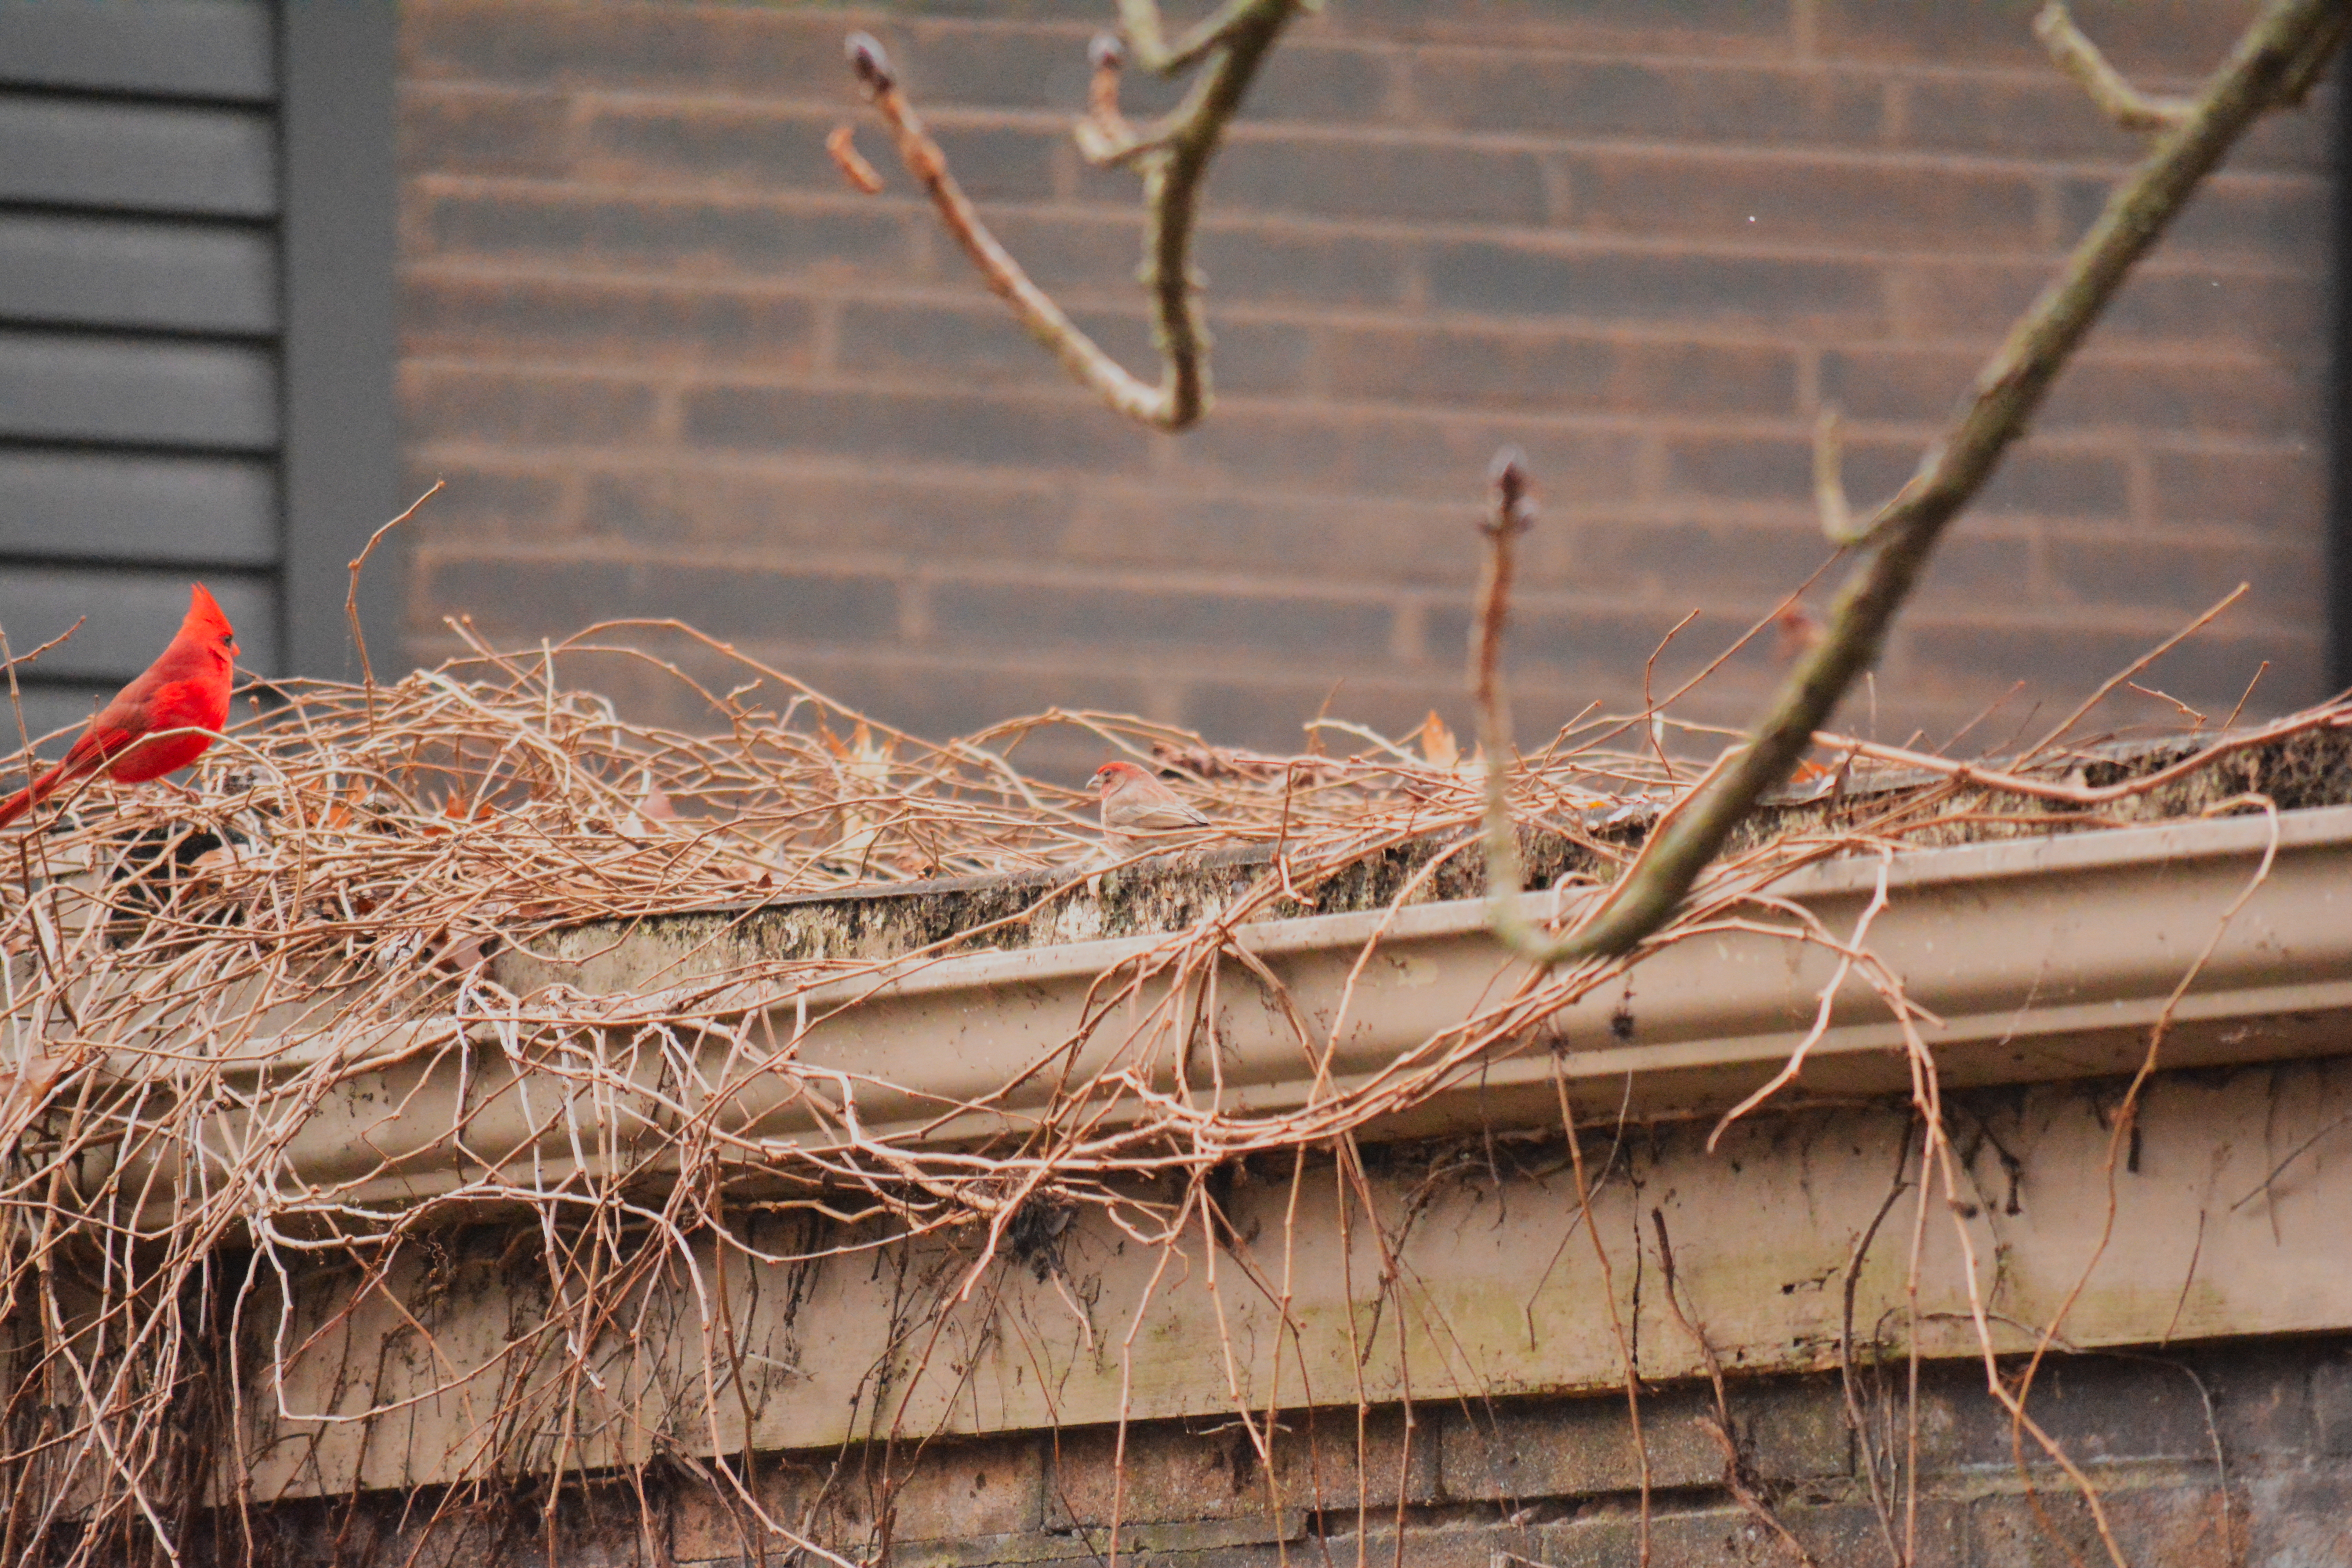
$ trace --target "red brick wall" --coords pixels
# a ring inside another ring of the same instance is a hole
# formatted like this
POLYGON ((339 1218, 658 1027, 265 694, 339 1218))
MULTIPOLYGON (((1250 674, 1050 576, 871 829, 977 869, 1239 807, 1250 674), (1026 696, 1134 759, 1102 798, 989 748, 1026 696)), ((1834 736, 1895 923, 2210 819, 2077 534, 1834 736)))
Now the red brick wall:
MULTIPOLYGON (((1856 501, 1888 491, 2135 153, 2037 53, 2025 1, 1899 0, 1336 0, 1282 46, 1215 170, 1203 240, 1220 405, 1192 435, 1142 434, 1096 407, 1010 324, 897 171, 883 198, 848 192, 819 143, 855 108, 839 40, 852 25, 878 31, 1003 238, 1079 316, 1144 367, 1133 181, 1085 167, 1066 135, 1102 0, 890 7, 405 0, 403 399, 412 473, 450 484, 416 526, 409 606, 416 655, 449 651, 440 616, 466 613, 500 639, 538 638, 610 615, 680 616, 896 722, 939 733, 1053 703, 1130 709, 1255 744, 1290 747, 1318 706, 1402 728, 1433 704, 1454 712, 1483 468, 1499 441, 1525 446, 1545 489, 1514 646, 1523 736, 1592 700, 1632 701, 1655 639, 1694 607, 1704 613, 1659 668, 1685 670, 1822 562, 1808 497, 1808 429, 1824 398, 1844 405, 1856 501)), ((2244 578, 2254 589, 2218 635, 2149 678, 2193 702, 2227 708, 2262 658, 2268 708, 2318 694, 2326 115, 2306 110, 2267 125, 2214 181, 2123 299, 1987 497, 1953 535, 1879 672, 1878 730, 1948 729, 2017 678, 2067 702, 2244 578)), ((2250 4, 2117 2, 2077 9, 2119 62, 2160 87, 2217 60, 2250 4)), ((1703 715, 1736 720, 1777 670, 1764 654, 1739 660, 1703 715)))
MULTIPOLYGON (((1641 1427, 1650 1471, 1649 1556, 1642 1557, 1640 1479, 1623 1395, 1426 1402, 1414 1408, 1409 1439, 1400 1408, 1336 1409, 1284 1412, 1265 1467, 1235 1420, 1137 1423, 1126 1429, 1124 1475, 1112 1470, 1113 1428, 1097 1426, 760 1457, 750 1486, 764 1509, 856 1562, 873 1549, 887 1474, 894 1568, 1101 1568, 1109 1559, 1116 1480, 1119 1561, 1191 1568, 1267 1568, 1407 1563, 1414 1568, 1517 1568, 1553 1563, 1688 1568, 1791 1564, 1801 1560, 1727 1490, 1705 1385, 1646 1385, 1641 1427)), ((2352 1501, 2352 1341, 2334 1335, 2173 1346, 2163 1354, 2055 1355, 2034 1384, 2035 1416, 2085 1469, 2125 1560, 2154 1568, 2230 1568, 2251 1563, 2341 1568, 2352 1501)), ((1734 1379, 1726 1404, 1758 1493, 1816 1563, 1870 1568, 1892 1562, 1886 1531, 1915 1530, 1917 1564, 1956 1568, 2109 1562, 2079 1496, 2053 1467, 2016 1465, 2011 1426, 1969 1364, 1928 1363, 1921 1381, 1916 1513, 1896 1481, 1888 1527, 1874 1509, 1837 1375, 1734 1379)), ((491 1563, 512 1558, 517 1541, 581 1568, 722 1568, 788 1561, 789 1547, 725 1497, 656 1466, 654 1476, 567 1491, 551 1521, 541 1493, 520 1487, 453 1503, 392 1491, 254 1509, 238 1521, 286 1563, 491 1563)), ((1900 1363, 1862 1371, 1863 1406, 1901 1443, 1904 1422, 1880 1402, 1903 1378, 1900 1363)))

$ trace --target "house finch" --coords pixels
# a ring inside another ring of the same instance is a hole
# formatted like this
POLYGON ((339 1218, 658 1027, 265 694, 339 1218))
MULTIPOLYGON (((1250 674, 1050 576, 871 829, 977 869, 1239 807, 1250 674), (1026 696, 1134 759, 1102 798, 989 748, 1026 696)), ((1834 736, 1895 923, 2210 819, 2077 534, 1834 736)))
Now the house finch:
POLYGON ((1210 826, 1209 819, 1166 787, 1150 773, 1134 763, 1121 760, 1103 763, 1089 782, 1101 802, 1101 819, 1108 841, 1123 851, 1130 847, 1134 837, 1210 826))
POLYGON ((102 770, 119 783, 139 783, 156 779, 194 761, 216 739, 228 713, 236 646, 230 624, 201 584, 193 586, 190 606, 175 637, 155 661, 102 708, 60 763, 0 805, 0 826, 5 826, 62 785, 102 770))

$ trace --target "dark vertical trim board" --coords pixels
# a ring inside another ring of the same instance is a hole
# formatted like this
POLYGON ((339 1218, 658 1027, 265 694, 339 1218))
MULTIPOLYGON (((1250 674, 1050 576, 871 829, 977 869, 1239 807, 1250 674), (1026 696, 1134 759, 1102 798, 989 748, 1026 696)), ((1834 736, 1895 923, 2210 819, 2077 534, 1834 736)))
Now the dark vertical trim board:
POLYGON ((2326 683, 2331 692, 2352 689, 2352 91, 2339 67, 2335 99, 2331 253, 2329 263, 2332 359, 2326 425, 2328 434, 2329 494, 2326 530, 2326 683))
MULTIPOLYGON (((284 201, 284 362, 286 674, 355 679, 359 669, 344 608, 351 563, 378 527, 397 510, 396 421, 393 377, 396 348, 394 103, 397 17, 394 0, 285 0, 280 25, 284 201)), ((360 590, 359 609, 372 663, 380 676, 403 672, 399 631, 403 556, 389 540, 371 561, 360 590)))

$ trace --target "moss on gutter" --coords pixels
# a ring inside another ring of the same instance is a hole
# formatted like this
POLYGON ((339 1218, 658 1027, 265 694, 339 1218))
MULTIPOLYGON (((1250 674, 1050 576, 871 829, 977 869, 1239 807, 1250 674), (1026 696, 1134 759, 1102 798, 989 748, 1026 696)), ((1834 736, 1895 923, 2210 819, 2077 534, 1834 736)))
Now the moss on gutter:
MULTIPOLYGON (((667 983, 762 961, 873 962, 966 939, 964 948, 1019 949, 1178 931, 1223 912, 1269 874, 1270 849, 1248 846, 1149 861, 1097 874, 1039 872, 893 885, 793 898, 751 908, 686 912, 632 922, 600 921, 551 933, 497 961, 500 983, 525 992, 555 982, 599 992, 667 983)), ((1781 799, 1761 808, 1733 840, 1734 849, 1788 834, 1850 831, 1937 792, 1940 824, 1906 837, 1926 847, 2200 816, 2242 795, 2262 794, 2284 809, 2352 803, 2352 731, 2319 730, 2231 754, 2153 792, 2092 812, 1913 773, 1881 775, 1813 799, 1781 799)), ((1312 905, 1279 898, 1263 919, 1383 909, 1440 856, 1452 857, 1412 891, 1411 903, 1473 898, 1484 893, 1484 868, 1468 829, 1414 839, 1371 855, 1305 890, 1312 905)), ((1648 824, 1631 820, 1580 835, 1527 829, 1521 835, 1529 887, 1549 887, 1566 875, 1606 880, 1615 870, 1601 847, 1621 855, 1641 845, 1648 824)), ((2076 782, 2100 787, 2153 773, 2193 753, 2200 742, 2173 741, 2095 752, 2079 764, 2076 782)))

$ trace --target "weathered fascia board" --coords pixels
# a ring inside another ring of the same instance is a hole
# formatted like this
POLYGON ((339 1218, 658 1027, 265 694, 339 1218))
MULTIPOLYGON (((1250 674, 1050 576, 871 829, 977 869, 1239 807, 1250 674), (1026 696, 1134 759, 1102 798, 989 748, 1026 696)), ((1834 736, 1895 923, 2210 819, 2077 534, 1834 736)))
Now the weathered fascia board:
MULTIPOLYGON (((1889 896, 1867 942, 1937 1022, 1920 1025, 1948 1085, 1983 1085, 2101 1076, 2137 1066, 2158 1017, 2170 1012, 2162 1065, 2176 1068, 2286 1059, 2352 1050, 2352 807, 2328 807, 1827 861, 1788 877, 1770 890, 1847 934, 1884 879, 1889 896)), ((717 1120, 732 1132, 778 1147, 830 1142, 848 1094, 866 1132, 951 1142, 1029 1128, 1049 1108, 1053 1078, 1027 1072, 1066 1049, 1101 974, 1170 941, 1156 935, 907 962, 867 980, 827 984, 767 1007, 751 1037, 793 1041, 799 1067, 832 1077, 822 1118, 803 1097, 808 1079, 731 1068, 718 1039, 705 1042, 706 1081, 727 1085, 717 1120)), ((1680 942, 1642 963, 1630 984, 1591 995, 1445 1090, 1370 1131, 1391 1137, 1556 1121, 1558 1072, 1588 1110, 1654 1118, 1702 1114, 1736 1103, 1776 1070, 1810 1026, 1835 960, 1818 945, 1728 930, 1680 942)), ((1216 989, 1222 1105, 1255 1114, 1295 1109, 1334 1085, 1363 1083, 1528 978, 1486 934, 1483 903, 1454 902, 1241 926, 1233 939, 1265 966, 1329 1050, 1323 1090, 1287 1016, 1240 962, 1223 963, 1216 989)), ((357 1203, 425 1197, 492 1165, 547 1182, 570 1172, 583 1125, 617 1152, 665 1134, 653 1100, 623 1106, 491 1048, 467 1053, 461 1119, 458 1062, 419 1048, 437 1032, 427 1023, 377 1044, 406 1059, 352 1075, 285 1149, 295 1179, 357 1203), (464 1155, 448 1132, 462 1119, 464 1155)), ((508 968, 507 979, 561 977, 593 952, 599 984, 652 993, 746 963, 707 926, 649 921, 627 936, 560 938, 508 968)), ((1897 1026, 1874 993, 1849 978, 1790 1102, 1900 1092, 1910 1084, 1897 1026)), ((1128 1044, 1117 1017, 1091 1034, 1065 1081, 1079 1081, 1128 1044)), ((625 1058, 649 1085, 664 1054, 639 1045, 625 1058)), ((287 1039, 283 1060, 307 1059, 332 1041, 287 1039)), ((241 1143, 236 1120, 223 1119, 214 1146, 241 1143)))
MULTIPOLYGON (((1014 1258, 989 1265, 969 1300, 953 1300, 976 1258, 969 1233, 823 1254, 844 1236, 786 1215, 731 1214, 736 1247, 721 1263, 707 1231, 671 1251, 637 1288, 604 1301, 592 1376, 572 1377, 564 1354, 508 1350, 550 1331, 545 1286, 497 1226, 403 1249, 380 1287, 347 1266, 295 1270, 285 1318, 267 1272, 243 1320, 292 1352, 278 1373, 249 1373, 243 1447, 255 1500, 543 1472, 553 1456, 591 1469, 677 1453, 808 1450, 821 1477, 832 1446, 876 1435, 1021 1431, 1320 1405, 1352 1451, 1349 1409, 1409 1400, 1482 1410, 1492 1398, 1622 1386, 1615 1315, 1646 1380, 1692 1378, 1704 1367, 1660 1287, 1659 1225, 1670 1229, 1682 1306, 1728 1368, 1751 1372, 1834 1368, 1848 1322, 1863 1360, 1923 1354, 1967 1358, 1978 1352, 1972 1299, 2000 1351, 2029 1349, 2047 1323, 2079 1349, 2352 1328, 2352 1058, 2158 1076, 2146 1088, 2128 1157, 2116 1161, 2112 1083, 1975 1090, 1948 1100, 1967 1204, 1919 1185, 1918 1130, 1900 1101, 1749 1117, 1709 1151, 1705 1122, 1587 1131, 1582 1151, 1600 1181, 1588 1229, 1559 1146, 1407 1145, 1370 1163, 1360 1189, 1311 1154, 1294 1191, 1289 1160, 1257 1158, 1218 1197, 1232 1227, 1213 1248, 1194 1226, 1166 1261, 1083 1206, 1055 1244, 1059 1269, 1043 1279, 1014 1258)), ((1655 1444, 1706 1444, 1646 1406, 1655 1444)), ((1733 1384, 1734 1420, 1756 1420, 1750 1394, 1733 1384)))

